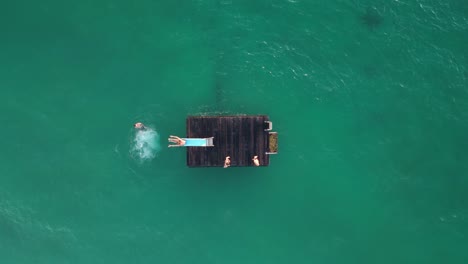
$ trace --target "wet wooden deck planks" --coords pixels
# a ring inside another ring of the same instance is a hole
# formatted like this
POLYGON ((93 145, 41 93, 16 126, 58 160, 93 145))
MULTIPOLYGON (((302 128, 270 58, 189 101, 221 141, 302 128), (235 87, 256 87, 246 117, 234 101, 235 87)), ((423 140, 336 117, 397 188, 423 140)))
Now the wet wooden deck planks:
POLYGON ((269 155, 265 154, 268 150, 268 132, 264 130, 266 126, 264 122, 269 120, 267 115, 246 116, 189 116, 186 121, 187 135, 188 138, 199 138, 214 137, 213 142, 215 147, 187 147, 187 165, 190 167, 222 167, 226 156, 231 156, 231 166, 254 166, 252 160, 253 156, 257 155, 261 166, 269 166, 269 155))

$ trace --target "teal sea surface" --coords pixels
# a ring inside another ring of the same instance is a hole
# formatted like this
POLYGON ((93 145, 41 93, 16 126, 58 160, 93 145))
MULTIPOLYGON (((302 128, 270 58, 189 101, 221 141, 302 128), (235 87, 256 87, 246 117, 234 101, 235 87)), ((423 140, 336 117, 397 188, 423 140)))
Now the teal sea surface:
POLYGON ((320 0, 287 0, 97 1, 19 0, 0 3, 0 261, 7 264, 125 263, 256 264, 288 263, 323 264, 468 263, 468 3, 464 0, 320 0), (268 114, 279 136, 279 154, 271 156, 269 167, 221 168, 187 168, 184 148, 166 148, 168 135, 185 136, 185 117, 202 114, 268 114), (145 133, 136 133, 133 123, 142 121, 151 129, 145 133))

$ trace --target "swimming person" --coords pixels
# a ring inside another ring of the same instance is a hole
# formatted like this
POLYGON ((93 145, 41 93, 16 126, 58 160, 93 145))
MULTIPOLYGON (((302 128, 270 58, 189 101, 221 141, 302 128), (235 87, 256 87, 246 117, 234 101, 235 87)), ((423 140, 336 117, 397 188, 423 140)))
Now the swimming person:
POLYGON ((254 156, 253 159, 252 159, 255 166, 259 166, 260 164, 258 158, 258 156, 254 156))
POLYGON ((230 158, 230 156, 226 156, 224 164, 224 168, 226 168, 230 166, 230 161, 231 163, 230 158))
POLYGON ((134 124, 134 128, 141 130, 146 130, 146 126, 142 123, 140 122, 138 122, 134 124))
POLYGON ((136 122, 134 126, 132 145, 133 145, 130 150, 130 155, 140 162, 151 160, 155 158, 160 149, 159 140, 159 134, 154 130, 150 127, 140 122, 136 122))

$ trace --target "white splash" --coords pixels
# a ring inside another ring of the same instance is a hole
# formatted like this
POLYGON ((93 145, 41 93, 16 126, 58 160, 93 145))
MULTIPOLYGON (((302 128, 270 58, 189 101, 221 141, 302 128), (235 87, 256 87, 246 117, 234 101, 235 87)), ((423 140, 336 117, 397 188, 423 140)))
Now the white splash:
POLYGON ((160 151, 161 147, 159 143, 159 134, 155 131, 148 127, 144 130, 138 130, 135 134, 134 140, 133 141, 133 145, 130 151, 131 156, 141 161, 147 161, 152 159, 156 157, 157 153, 160 151))

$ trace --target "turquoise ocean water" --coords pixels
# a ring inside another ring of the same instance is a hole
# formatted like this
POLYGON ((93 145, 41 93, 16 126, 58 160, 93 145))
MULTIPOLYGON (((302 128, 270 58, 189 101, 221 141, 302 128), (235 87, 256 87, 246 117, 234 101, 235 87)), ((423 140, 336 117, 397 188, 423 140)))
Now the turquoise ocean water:
POLYGON ((468 263, 468 4, 463 0, 325 1, 300 0, 86 1, 31 1, 19 0, 0 3, 0 213, 0 263, 204 263, 360 263, 468 263), (263 168, 187 169, 184 149, 167 149, 166 138, 169 134, 184 135, 187 114, 269 114, 279 135, 279 154, 271 158, 271 166, 263 168), (140 120, 153 129, 150 134, 136 134, 131 125, 140 120))

